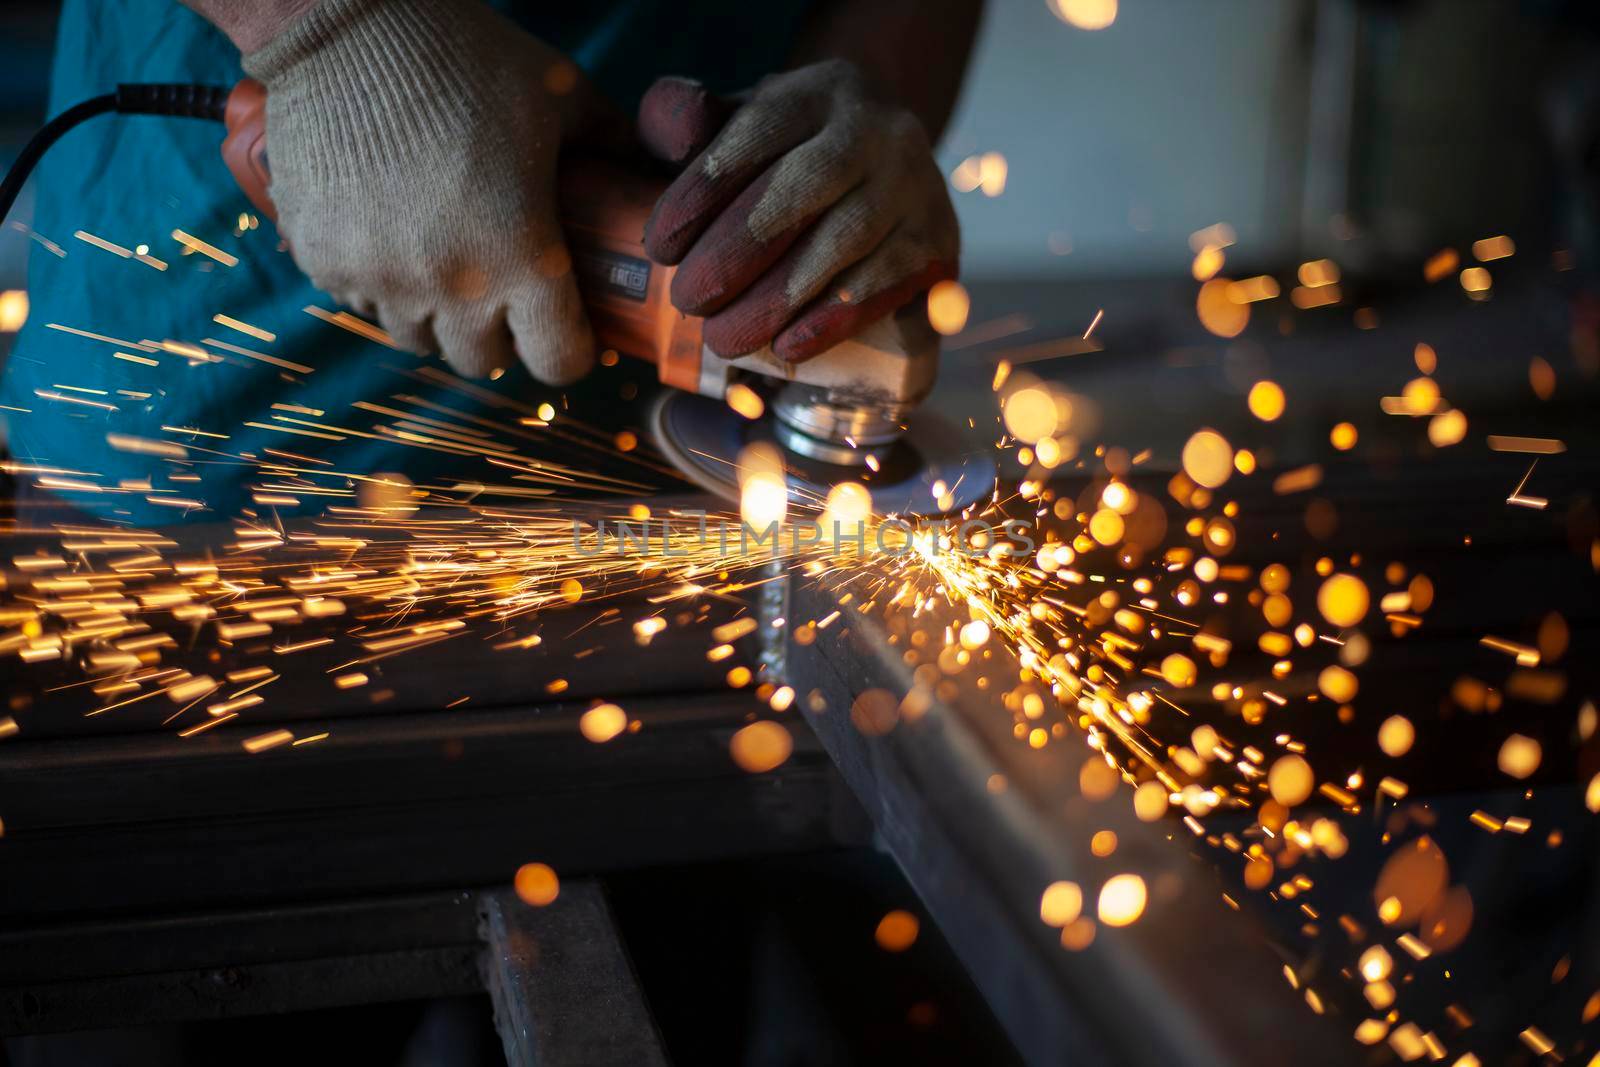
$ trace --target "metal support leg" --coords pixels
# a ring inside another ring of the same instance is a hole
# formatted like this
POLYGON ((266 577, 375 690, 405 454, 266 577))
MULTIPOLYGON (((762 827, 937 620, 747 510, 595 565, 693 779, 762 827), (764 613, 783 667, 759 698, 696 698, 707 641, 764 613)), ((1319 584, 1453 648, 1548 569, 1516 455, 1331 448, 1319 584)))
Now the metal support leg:
POLYGON ((583 881, 563 884, 558 899, 542 909, 528 906, 507 890, 479 896, 484 948, 482 960, 483 979, 493 1002, 496 1023, 510 1067, 559 1067, 617 1064, 638 1067, 667 1064, 665 1051, 599 885, 583 881))

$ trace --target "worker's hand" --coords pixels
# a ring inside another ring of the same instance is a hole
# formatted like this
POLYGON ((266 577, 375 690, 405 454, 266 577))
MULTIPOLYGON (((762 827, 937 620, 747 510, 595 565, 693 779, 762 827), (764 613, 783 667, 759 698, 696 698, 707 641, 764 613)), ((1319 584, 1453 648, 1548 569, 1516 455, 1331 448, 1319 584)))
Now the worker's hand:
POLYGON ((271 42, 245 57, 245 69, 268 88, 267 134, 272 196, 293 257, 316 285, 361 313, 375 315, 400 346, 413 351, 437 351, 461 374, 477 376, 508 367, 518 356, 537 379, 557 385, 578 378, 592 366, 594 348, 556 212, 555 175, 562 138, 575 130, 592 103, 589 91, 571 62, 474 0, 322 0, 271 42))
POLYGON ((646 250, 660 263, 681 263, 672 285, 673 304, 685 312, 708 316, 704 337, 711 349, 727 357, 747 353, 768 344, 784 359, 805 360, 850 337, 868 322, 895 310, 936 281, 956 276, 960 233, 944 182, 920 122, 907 111, 871 98, 858 71, 847 62, 831 60, 764 80, 722 124, 731 106, 683 79, 661 79, 646 94, 640 109, 640 137, 658 156, 690 164, 659 200, 646 230, 646 250))

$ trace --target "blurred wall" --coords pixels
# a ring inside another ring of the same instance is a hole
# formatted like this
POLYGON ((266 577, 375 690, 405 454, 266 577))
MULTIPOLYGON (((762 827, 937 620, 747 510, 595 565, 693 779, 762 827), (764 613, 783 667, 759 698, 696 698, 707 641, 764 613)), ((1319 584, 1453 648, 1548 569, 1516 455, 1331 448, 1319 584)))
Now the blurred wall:
POLYGON ((1058 17, 1049 0, 990 0, 967 83, 938 155, 948 175, 968 154, 998 151, 1008 162, 1004 193, 991 199, 980 190, 954 194, 965 232, 965 270, 972 277, 1171 273, 1187 269, 1188 234, 1221 220, 1232 225, 1251 259, 1290 255, 1295 237, 1307 71, 1304 55, 1310 28, 1308 0, 1122 0, 1115 21, 1105 29, 1086 32, 1058 17))
POLYGON ((1407 250, 1507 232, 1530 251, 1551 222, 1549 209, 1565 194, 1553 170, 1550 106, 1585 68, 1595 74, 1594 32, 1600 20, 1600 4, 1590 0, 1410 0, 1371 12, 1360 27, 1360 87, 1356 107, 1358 140, 1353 149, 1352 209, 1370 231, 1374 256, 1391 258, 1407 250))
MULTIPOLYGON (((1188 269, 1188 235, 1215 222, 1230 223, 1239 238, 1228 261, 1266 268, 1326 254, 1349 266, 1405 269, 1437 248, 1505 232, 1532 250, 1542 241, 1571 242, 1571 226, 1558 216, 1575 196, 1549 141, 1552 101, 1568 100, 1584 130, 1600 129, 1600 6, 1595 0, 1119 0, 990 0, 962 98, 938 154, 948 175, 971 155, 997 151, 1008 163, 1004 193, 957 192, 969 277, 1174 275, 1188 269), (1064 15, 1116 7, 1114 23, 1092 32, 1072 25, 1064 15)), ((1567 147, 1568 169, 1596 170, 1581 144, 1567 147)))

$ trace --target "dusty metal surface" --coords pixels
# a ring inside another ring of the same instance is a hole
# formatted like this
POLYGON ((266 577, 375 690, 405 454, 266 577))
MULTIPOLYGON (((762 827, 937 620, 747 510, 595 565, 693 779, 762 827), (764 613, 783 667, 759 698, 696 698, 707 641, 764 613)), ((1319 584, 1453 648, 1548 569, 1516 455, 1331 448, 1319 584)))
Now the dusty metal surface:
MULTIPOLYGON (((1226 909, 1210 876, 1167 839, 1170 829, 1139 823, 1125 804, 1089 809, 1075 787, 1084 751, 1077 745, 1035 751, 1013 739, 1010 718, 994 698, 966 685, 957 704, 934 701, 921 716, 872 737, 852 722, 851 701, 869 688, 909 691, 911 674, 881 628, 857 616, 822 631, 812 644, 791 643, 786 652, 796 688, 819 690, 827 709, 806 716, 870 816, 884 845, 893 854, 1024 1057, 1033 1064, 1122 1064, 1348 1063, 1346 1039, 1311 1013, 1282 979, 1282 961, 1249 918, 1226 909), (1054 879, 1094 880, 1088 837, 1107 827, 1119 834, 1119 856, 1152 884, 1153 906, 1136 925, 1101 935, 1083 952, 1069 953, 1039 916, 1040 891, 1054 879)), ((791 618, 819 617, 831 611, 824 588, 803 585, 791 591, 791 618)))

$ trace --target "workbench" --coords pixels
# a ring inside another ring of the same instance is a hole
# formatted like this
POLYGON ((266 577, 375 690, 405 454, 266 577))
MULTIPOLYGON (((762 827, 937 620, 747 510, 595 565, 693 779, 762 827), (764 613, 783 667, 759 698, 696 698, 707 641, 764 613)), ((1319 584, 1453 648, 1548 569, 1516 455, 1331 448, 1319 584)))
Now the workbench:
MULTIPOLYGON (((756 709, 705 661, 708 628, 746 610, 761 618, 820 619, 835 609, 828 583, 791 577, 634 648, 622 634, 597 642, 580 622, 524 658, 451 641, 447 672, 432 655, 386 662, 384 704, 357 695, 274 701, 272 715, 181 740, 143 720, 76 720, 0 742, 0 1023, 9 1033, 303 1008, 323 982, 349 1003, 489 989, 512 1062, 569 1062, 563 1050, 598 1047, 608 1018, 628 1063, 662 1054, 594 880, 624 868, 875 843, 894 857, 1028 1063, 1338 1063, 1358 1061, 1359 988, 1341 982, 1333 928, 1306 939, 1292 910, 1241 889, 1239 874, 1178 820, 1138 822, 1124 796, 1096 805, 1078 793, 1082 746, 1019 744, 998 694, 967 685, 878 737, 851 724, 851 701, 868 687, 908 692, 911 670, 881 619, 847 613, 810 644, 753 635, 740 651, 818 702, 799 701, 787 717, 795 752, 773 772, 746 775, 727 758, 727 739, 756 709), (1153 893, 1146 916, 1074 953, 1039 916, 1040 889, 1059 878, 1094 884, 1110 867, 1088 850, 1092 833, 1116 831, 1116 868, 1140 870, 1153 893), (530 856, 552 864, 572 888, 547 912, 522 908, 499 887, 530 856), (591 745, 575 726, 590 697, 624 701, 643 728, 616 744, 591 745), (239 740, 279 719, 327 740, 299 749, 246 755, 239 740), (577 957, 575 987, 532 962, 527 944, 577 957), (571 658, 596 644, 629 649, 626 671, 600 653, 571 658), (542 692, 556 670, 570 683, 558 700, 542 692), (1304 982, 1319 990, 1321 1013, 1307 1008, 1304 982)), ((1206 423, 1241 441, 1267 436, 1245 414, 1239 379, 1270 368, 1291 406, 1272 447, 1274 469, 1324 463, 1318 496, 1337 502, 1338 532, 1320 542, 1304 531, 1305 497, 1274 494, 1270 474, 1238 485, 1240 548, 1229 562, 1299 561, 1353 551, 1401 560, 1433 577, 1441 597, 1420 633, 1393 640, 1374 634, 1374 663, 1362 672, 1361 707, 1406 709, 1423 747, 1406 765, 1412 800, 1434 801, 1445 846, 1487 881, 1480 917, 1487 947, 1465 951, 1458 983, 1505 984, 1507 1011, 1449 1044, 1516 1053, 1521 1025, 1565 1034, 1600 973, 1592 908, 1594 833, 1573 814, 1595 758, 1569 759, 1571 719, 1520 706, 1493 717, 1452 716, 1441 698, 1460 671, 1486 671, 1479 635, 1524 631, 1546 611, 1561 610, 1572 632, 1568 692, 1595 692, 1596 579, 1567 536, 1591 515, 1598 474, 1594 382, 1560 361, 1564 305, 1538 277, 1479 306, 1436 291, 1390 298, 1374 331, 1355 330, 1346 307, 1292 317, 1293 331, 1219 342, 1193 325, 1191 284, 973 286, 972 330, 1012 318, 1001 338, 951 346, 934 406, 963 422, 1005 351, 1099 406, 1102 439, 1156 456, 1134 483, 1158 494, 1185 436, 1206 423), (1419 459, 1416 426, 1384 421, 1376 402, 1412 377, 1411 346, 1425 338, 1439 350, 1444 390, 1480 430, 1564 438, 1569 447, 1536 474, 1549 511, 1506 509, 1518 462, 1470 444, 1419 459), (1493 741, 1512 727, 1547 741, 1527 809, 1537 821, 1564 812, 1567 842, 1536 865, 1507 838, 1470 838, 1462 809, 1516 810, 1519 794, 1493 775, 1493 741), (1537 350, 1557 361, 1563 389, 1540 407, 1525 396, 1527 356, 1537 350), (1499 926, 1489 898, 1515 913, 1532 892, 1562 903, 1520 929, 1499 926), (1346 456, 1327 446, 1327 427, 1345 418, 1361 427, 1363 448, 1346 456), (1570 955, 1568 985, 1549 993, 1550 963, 1570 955), (1098 309, 1105 313, 1090 345, 1072 342, 1098 309)), ((1354 909, 1368 890, 1380 849, 1373 842, 1318 878, 1354 909)), ((1296 727, 1334 761, 1371 743, 1331 720, 1296 727)), ((1091 474, 1063 468, 1055 482, 1065 494, 1089 484, 1091 474)), ((1459 993, 1436 982, 1417 994, 1443 1004, 1459 993)), ((997 432, 975 424, 973 448, 997 432)))

